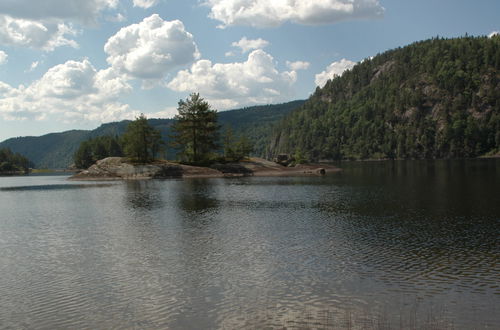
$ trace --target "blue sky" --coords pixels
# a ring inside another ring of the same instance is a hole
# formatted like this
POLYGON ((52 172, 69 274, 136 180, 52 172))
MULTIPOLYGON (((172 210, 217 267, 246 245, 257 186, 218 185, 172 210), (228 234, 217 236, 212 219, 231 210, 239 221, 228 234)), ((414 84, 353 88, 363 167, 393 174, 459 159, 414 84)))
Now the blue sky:
POLYGON ((500 0, 467 1, 463 0, 418 1, 392 0, 137 0, 1 0, 0 5, 0 141, 11 137, 43 134, 73 129, 92 129, 105 122, 130 119, 143 112, 149 117, 172 117, 176 112, 177 101, 197 91, 218 111, 259 104, 277 103, 306 98, 329 78, 351 67, 357 62, 386 50, 436 36, 448 37, 488 35, 500 30, 500 0))

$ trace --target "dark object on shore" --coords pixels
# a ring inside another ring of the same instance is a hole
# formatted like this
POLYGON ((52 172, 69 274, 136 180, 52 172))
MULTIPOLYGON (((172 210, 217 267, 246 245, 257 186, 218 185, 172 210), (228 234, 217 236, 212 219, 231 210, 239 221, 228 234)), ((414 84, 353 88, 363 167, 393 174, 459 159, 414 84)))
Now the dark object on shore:
POLYGON ((294 160, 294 158, 287 154, 279 154, 273 161, 283 166, 289 166, 294 160))

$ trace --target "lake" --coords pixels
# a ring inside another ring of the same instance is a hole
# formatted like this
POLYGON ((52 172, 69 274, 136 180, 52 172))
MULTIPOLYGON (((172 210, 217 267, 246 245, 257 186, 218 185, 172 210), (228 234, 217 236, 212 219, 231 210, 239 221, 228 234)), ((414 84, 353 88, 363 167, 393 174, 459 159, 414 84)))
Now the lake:
POLYGON ((115 182, 71 182, 64 175, 48 176, 0 177, 0 329, 129 329, 284 329, 397 329, 404 328, 443 329, 500 328, 500 160, 485 160, 365 162, 346 162, 339 164, 345 171, 324 177, 200 179, 115 182))

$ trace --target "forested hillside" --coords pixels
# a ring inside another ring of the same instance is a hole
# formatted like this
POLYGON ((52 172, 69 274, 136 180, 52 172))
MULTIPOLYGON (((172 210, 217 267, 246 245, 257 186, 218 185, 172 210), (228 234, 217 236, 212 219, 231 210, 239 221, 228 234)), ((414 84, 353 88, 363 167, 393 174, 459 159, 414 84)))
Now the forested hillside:
POLYGON ((72 130, 60 133, 53 133, 37 137, 19 137, 6 140, 0 144, 0 148, 7 148, 26 157, 32 161, 35 168, 66 168, 72 161, 73 154, 76 150, 81 142, 88 138, 90 131, 80 130, 72 130))
MULTIPOLYGON (((0 148, 9 148, 14 152, 20 153, 31 160, 37 168, 65 168, 73 164, 73 156, 82 141, 101 136, 119 136, 124 133, 129 121, 122 121, 104 124, 93 130, 75 130, 59 133, 53 133, 38 137, 24 137, 12 138, 0 143, 0 148)), ((254 154, 263 155, 271 137, 273 125, 281 120, 284 116, 303 104, 305 101, 294 101, 288 103, 273 105, 257 106, 228 111, 219 112, 219 123, 223 126, 221 132, 223 132, 225 126, 231 126, 236 136, 243 134, 247 136, 254 146, 254 154)), ((170 133, 171 119, 149 119, 148 122, 162 133, 163 140, 168 143, 168 137, 170 133)), ((167 157, 172 160, 175 156, 175 150, 167 148, 167 157)))
POLYGON ((273 132, 275 125, 281 121, 287 114, 304 104, 303 99, 286 103, 273 105, 255 106, 232 111, 219 112, 219 122, 222 126, 221 134, 228 125, 232 128, 236 136, 242 135, 247 136, 254 148, 253 154, 257 156, 264 156, 273 132))
POLYGON ((284 119, 276 130, 267 155, 272 157, 280 153, 292 153, 300 151, 312 160, 385 158, 411 159, 472 157, 498 153, 500 149, 500 36, 489 37, 466 37, 454 39, 434 39, 415 43, 405 47, 392 50, 364 61, 342 75, 330 81, 322 88, 318 88, 307 102, 284 119))

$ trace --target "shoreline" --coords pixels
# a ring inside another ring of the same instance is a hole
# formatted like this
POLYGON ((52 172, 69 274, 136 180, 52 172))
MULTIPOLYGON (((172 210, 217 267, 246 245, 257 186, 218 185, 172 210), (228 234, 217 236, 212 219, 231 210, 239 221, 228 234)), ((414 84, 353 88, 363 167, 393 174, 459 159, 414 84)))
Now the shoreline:
POLYGON ((257 177, 289 177, 312 176, 322 176, 341 171, 341 169, 335 166, 326 164, 302 164, 292 167, 285 167, 276 163, 259 158, 250 158, 237 163, 215 164, 209 167, 194 166, 164 161, 158 161, 148 164, 133 164, 129 162, 124 158, 118 157, 110 157, 99 161, 88 169, 80 172, 70 177, 69 180, 80 181, 105 181, 128 180, 160 179, 177 178, 221 178, 244 177, 256 176, 257 177))

